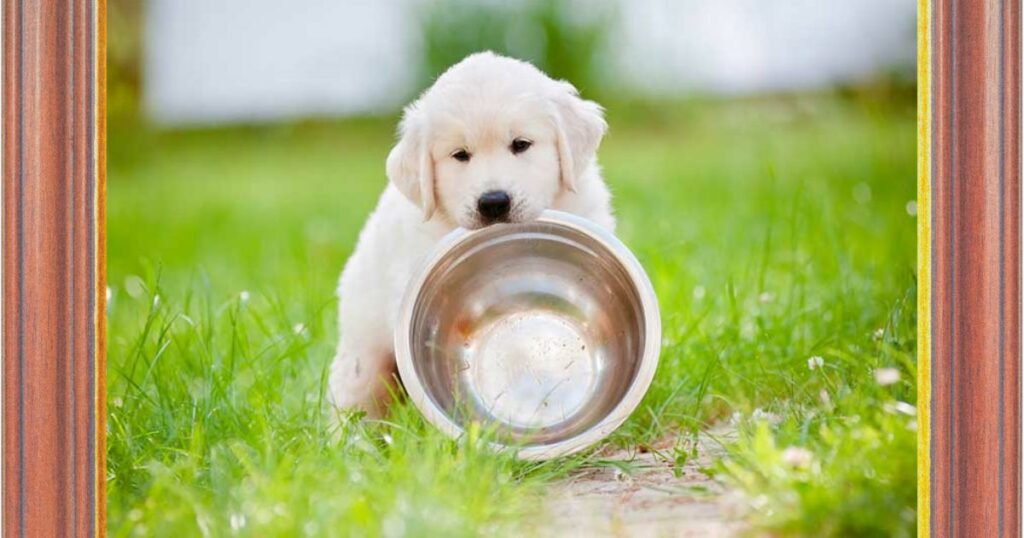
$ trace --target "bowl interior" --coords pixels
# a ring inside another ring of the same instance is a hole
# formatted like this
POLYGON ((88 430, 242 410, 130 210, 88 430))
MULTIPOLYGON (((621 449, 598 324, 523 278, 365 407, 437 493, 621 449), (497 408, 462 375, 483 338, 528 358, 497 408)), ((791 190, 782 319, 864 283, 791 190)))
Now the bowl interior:
POLYGON ((411 354, 418 382, 434 405, 459 427, 476 420, 495 427, 498 443, 522 446, 546 445, 572 438, 592 428, 616 408, 636 379, 644 354, 645 322, 640 294, 626 268, 603 242, 573 227, 556 222, 538 221, 525 224, 493 226, 466 236, 444 255, 430 272, 415 298, 409 332, 411 354))

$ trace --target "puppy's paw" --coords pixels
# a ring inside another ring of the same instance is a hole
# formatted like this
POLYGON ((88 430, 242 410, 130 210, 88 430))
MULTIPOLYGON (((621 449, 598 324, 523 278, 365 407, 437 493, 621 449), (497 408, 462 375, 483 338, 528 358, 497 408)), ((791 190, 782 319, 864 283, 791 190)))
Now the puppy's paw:
POLYGON ((388 380, 394 377, 386 364, 375 364, 376 368, 369 368, 343 355, 339 355, 334 361, 329 382, 329 399, 336 412, 342 415, 349 415, 353 412, 363 412, 367 418, 382 418, 387 410, 390 399, 391 384, 388 380))

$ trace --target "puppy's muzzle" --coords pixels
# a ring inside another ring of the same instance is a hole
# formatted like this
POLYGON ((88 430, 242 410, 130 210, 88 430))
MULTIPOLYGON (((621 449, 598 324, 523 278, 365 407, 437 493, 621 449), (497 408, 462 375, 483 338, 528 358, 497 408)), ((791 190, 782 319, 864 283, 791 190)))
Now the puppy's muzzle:
POLYGON ((483 222, 487 224, 498 222, 507 222, 508 220, 511 208, 511 196, 505 191, 496 190, 486 192, 479 197, 477 203, 477 210, 483 222))

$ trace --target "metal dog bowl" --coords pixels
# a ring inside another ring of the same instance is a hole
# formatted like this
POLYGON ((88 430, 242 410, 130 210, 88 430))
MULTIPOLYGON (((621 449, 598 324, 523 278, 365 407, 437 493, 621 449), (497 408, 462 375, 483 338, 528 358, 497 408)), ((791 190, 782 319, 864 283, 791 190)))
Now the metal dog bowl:
POLYGON ((544 459, 573 453, 598 441, 621 425, 642 399, 654 375, 660 347, 660 319, 655 293, 639 262, 615 236, 590 221, 565 213, 547 210, 536 222, 494 225, 475 231, 457 230, 448 235, 409 284, 399 316, 394 339, 400 377, 412 401, 432 424, 455 438, 473 421, 494 427, 495 445, 512 448, 523 459, 544 459))

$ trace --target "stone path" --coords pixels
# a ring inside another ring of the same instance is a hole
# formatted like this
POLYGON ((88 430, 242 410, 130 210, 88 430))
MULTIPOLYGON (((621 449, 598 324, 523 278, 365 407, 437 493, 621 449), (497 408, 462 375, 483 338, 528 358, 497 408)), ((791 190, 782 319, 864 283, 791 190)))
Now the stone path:
POLYGON ((678 477, 666 457, 671 451, 671 440, 657 450, 663 454, 618 452, 605 456, 603 465, 589 468, 556 485, 545 501, 550 517, 539 532, 543 536, 685 537, 729 537, 739 535, 743 528, 742 524, 729 516, 730 510, 723 486, 700 471, 724 453, 718 442, 707 436, 702 436, 698 443, 697 457, 689 458, 678 477))

